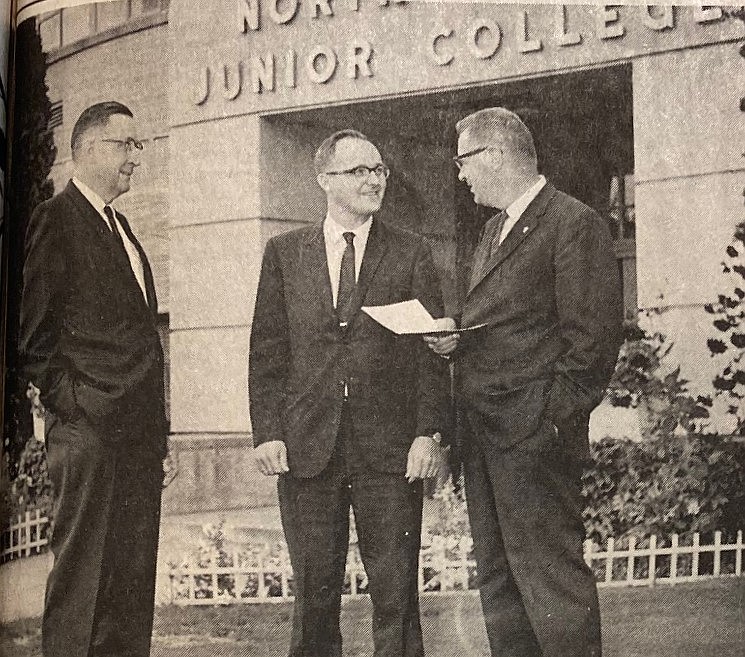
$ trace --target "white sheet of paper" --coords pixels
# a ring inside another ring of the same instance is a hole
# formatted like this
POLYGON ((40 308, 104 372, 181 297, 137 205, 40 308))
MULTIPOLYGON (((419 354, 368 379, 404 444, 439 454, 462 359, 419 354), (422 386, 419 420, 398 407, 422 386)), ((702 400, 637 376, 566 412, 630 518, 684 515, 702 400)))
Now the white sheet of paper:
POLYGON ((460 332, 482 327, 484 324, 467 329, 453 330, 443 330, 437 326, 436 321, 418 299, 414 299, 387 305, 362 307, 362 311, 384 327, 399 335, 406 334, 416 334, 449 333, 460 332))
POLYGON ((415 299, 388 305, 362 307, 363 311, 380 324, 397 334, 408 334, 425 333, 435 330, 435 321, 419 300, 415 299))

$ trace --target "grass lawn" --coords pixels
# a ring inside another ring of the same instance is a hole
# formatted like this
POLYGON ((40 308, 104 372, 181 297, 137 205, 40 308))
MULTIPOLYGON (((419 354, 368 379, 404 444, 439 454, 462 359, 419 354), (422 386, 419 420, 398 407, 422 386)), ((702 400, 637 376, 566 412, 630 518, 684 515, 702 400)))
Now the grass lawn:
MULTIPOLYGON (((739 578, 668 587, 600 590, 605 657, 743 657, 745 653, 745 579, 739 578)), ((292 606, 288 604, 209 608, 159 608, 156 613, 152 657, 286 657, 292 606)), ((477 595, 468 593, 427 596, 422 599, 422 619, 427 657, 488 657, 485 633, 477 595)), ((367 656, 373 654, 369 637, 370 609, 367 599, 345 601, 342 617, 346 656, 367 656)), ((39 622, 37 618, 3 627, 0 636, 0 657, 39 657, 39 622)))

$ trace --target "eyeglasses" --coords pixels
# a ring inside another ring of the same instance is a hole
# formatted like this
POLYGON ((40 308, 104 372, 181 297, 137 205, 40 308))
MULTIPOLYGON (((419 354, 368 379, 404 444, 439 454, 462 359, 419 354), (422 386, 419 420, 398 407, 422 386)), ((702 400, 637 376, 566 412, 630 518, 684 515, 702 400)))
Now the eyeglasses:
POLYGON ((131 152, 135 149, 142 151, 144 146, 142 142, 131 137, 128 137, 126 140, 103 138, 100 139, 101 142, 104 142, 117 144, 118 150, 126 149, 127 152, 131 152))
POLYGON ((351 175, 360 180, 366 179, 372 172, 379 178, 383 178, 387 179, 391 173, 389 167, 384 164, 379 164, 374 167, 368 167, 364 165, 360 165, 350 169, 339 171, 334 171, 324 172, 328 175, 351 175))
POLYGON ((456 166, 461 169, 464 160, 487 150, 490 146, 483 146, 461 154, 457 155, 452 158, 456 166))

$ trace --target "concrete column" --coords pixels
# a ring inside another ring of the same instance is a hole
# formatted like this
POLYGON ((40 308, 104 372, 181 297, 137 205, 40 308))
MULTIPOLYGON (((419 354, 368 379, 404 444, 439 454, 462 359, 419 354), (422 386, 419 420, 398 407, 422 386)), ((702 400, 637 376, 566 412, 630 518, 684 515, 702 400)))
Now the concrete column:
POLYGON ((648 320, 648 326, 664 333, 674 345, 669 365, 681 364, 683 377, 691 381, 691 389, 700 393, 712 393, 711 380, 723 363, 710 357, 705 340, 715 332, 702 305, 715 300, 719 293, 733 288, 722 272, 720 264, 737 222, 742 219, 743 193, 745 178, 741 148, 745 140, 745 117, 740 110, 742 60, 736 42, 662 54, 635 60, 633 65, 638 291, 640 309, 659 309, 659 313, 648 320))
POLYGON ((247 389, 247 362, 250 329, 264 243, 273 234, 294 227, 294 222, 263 221, 260 194, 261 125, 258 116, 246 116, 172 128, 170 140, 170 176, 179 192, 172 196, 170 220, 171 429, 182 473, 166 491, 166 511, 182 513, 199 510, 249 508, 274 502, 274 481, 258 474, 252 462, 247 389), (220 458, 220 473, 215 470, 215 458, 220 458))

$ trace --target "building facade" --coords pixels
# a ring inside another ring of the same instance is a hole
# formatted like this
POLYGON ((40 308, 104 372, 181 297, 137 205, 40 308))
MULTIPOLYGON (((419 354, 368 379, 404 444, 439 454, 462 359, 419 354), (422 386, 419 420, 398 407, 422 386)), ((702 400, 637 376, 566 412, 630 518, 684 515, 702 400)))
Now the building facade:
MULTIPOLYGON (((47 75, 59 156, 52 175, 58 189, 69 176, 69 137, 74 121, 86 104, 115 97, 129 105, 142 123, 147 151, 142 169, 121 204, 154 261, 164 335, 169 348, 171 433, 180 473, 166 494, 166 513, 259 507, 273 502, 272 482, 263 481, 252 466, 246 380, 249 331, 263 247, 271 235, 324 218, 324 199, 313 174, 312 157, 319 142, 337 128, 355 127, 375 141, 393 171, 383 213, 389 221, 424 234, 432 245, 449 311, 459 307, 458 265, 467 259, 486 214, 474 205, 453 164, 456 120, 482 107, 504 105, 518 112, 535 133, 542 170, 558 187, 582 199, 607 217, 613 233, 628 315, 655 308, 646 321, 676 344, 671 355, 695 388, 706 390, 718 366, 705 349, 711 321, 702 308, 722 291, 720 260, 742 211, 744 115, 740 108, 742 22, 726 19, 719 7, 679 7, 420 3, 385 0, 214 0, 207 9, 199 0, 126 0, 59 10, 36 19, 50 66, 47 75)), ((599 415, 594 434, 603 435, 610 423, 599 415)))

